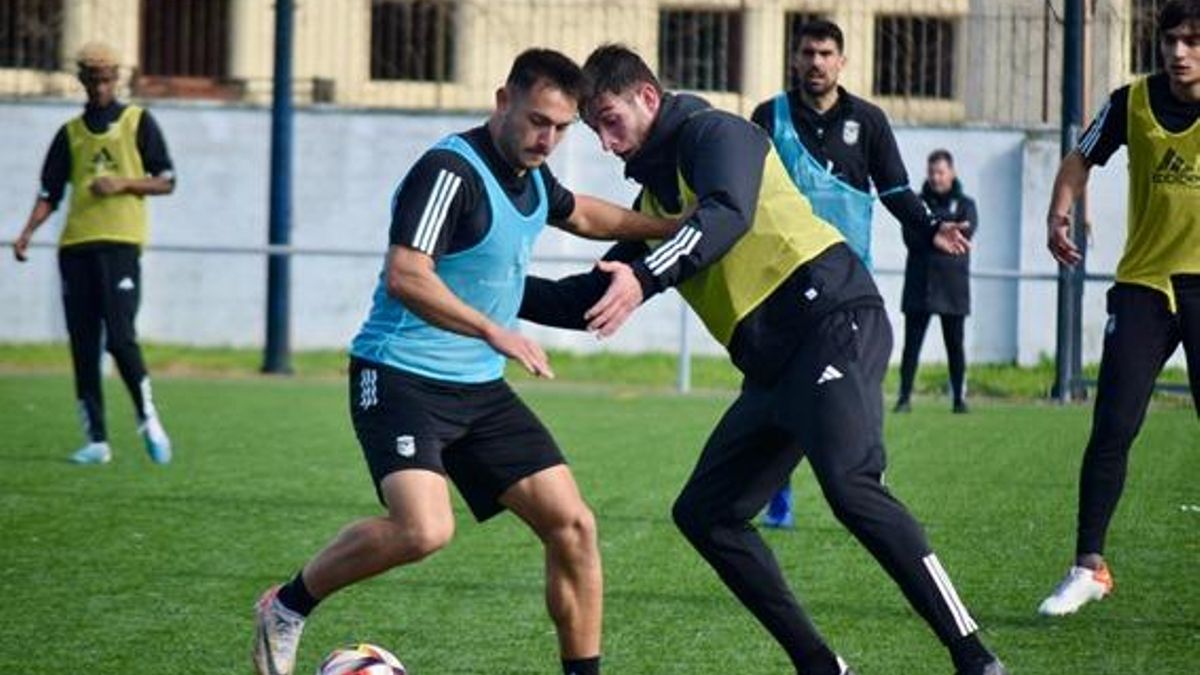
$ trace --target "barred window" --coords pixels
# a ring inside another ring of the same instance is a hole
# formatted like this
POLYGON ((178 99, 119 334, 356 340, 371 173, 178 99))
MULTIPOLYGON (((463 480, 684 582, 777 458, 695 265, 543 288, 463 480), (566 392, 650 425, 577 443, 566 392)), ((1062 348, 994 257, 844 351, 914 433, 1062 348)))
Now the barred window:
POLYGON ((785 16, 785 32, 784 81, 787 88, 794 88, 798 86, 799 82, 797 74, 794 70, 794 62, 799 48, 800 38, 800 31, 804 25, 813 21, 826 18, 822 14, 803 12, 787 12, 785 16))
POLYGON ((742 18, 740 12, 728 11, 664 9, 659 12, 659 37, 658 41, 659 75, 667 88, 708 91, 738 92, 741 88, 742 38, 742 18))
POLYGON ((454 27, 455 3, 448 0, 371 0, 371 34, 370 77, 374 80, 395 80, 425 82, 450 82, 454 77, 455 32, 454 27))
POLYGON ((875 56, 873 72, 873 91, 874 95, 950 99, 954 97, 955 27, 953 20, 931 17, 882 15, 875 18, 875 56))
POLYGON ((229 0, 143 0, 141 22, 141 55, 139 75, 155 78, 201 78, 218 81, 228 77, 229 59, 229 0))
POLYGON ((26 68, 51 71, 60 69, 60 51, 63 16, 63 0, 0 0, 0 68, 26 68))
POLYGON ((1162 66, 1161 57, 1156 32, 1158 13, 1167 0, 1133 0, 1131 9, 1130 64, 1131 72, 1141 74, 1154 72, 1162 66))

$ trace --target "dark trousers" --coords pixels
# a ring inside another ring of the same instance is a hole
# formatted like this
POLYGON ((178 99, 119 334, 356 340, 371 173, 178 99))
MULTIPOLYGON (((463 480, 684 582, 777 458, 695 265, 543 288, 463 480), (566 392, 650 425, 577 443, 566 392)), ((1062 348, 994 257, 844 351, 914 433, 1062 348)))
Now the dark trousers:
POLYGON ((977 630, 925 539, 922 528, 881 482, 886 463, 882 435, 882 382, 892 345, 891 328, 882 308, 835 312, 822 320, 799 347, 780 380, 767 388, 748 383, 711 435, 688 482, 674 505, 673 516, 679 528, 735 595, 784 648, 800 673, 820 668, 831 660, 829 649, 792 594, 770 549, 749 521, 784 483, 798 462, 806 455, 835 516, 871 553, 898 584, 912 605, 946 644, 977 630))
MULTIPOLYGON (((931 313, 917 312, 907 312, 905 316, 905 335, 900 372, 901 382, 899 396, 900 400, 908 400, 912 392, 921 349, 931 317, 931 313)), ((965 316, 939 314, 947 357, 952 393, 955 401, 960 402, 964 400, 965 362, 964 337, 965 316)))
POLYGON ((1176 301, 1182 339, 1188 366, 1189 384, 1196 412, 1200 417, 1200 274, 1188 274, 1171 277, 1176 301))
POLYGON ((139 249, 133 244, 98 244, 64 248, 58 252, 64 307, 74 369, 76 393, 87 437, 94 442, 107 440, 100 366, 101 355, 105 348, 112 354, 122 378, 131 396, 139 419, 144 419, 149 412, 147 373, 136 337, 134 323, 140 300, 140 278, 139 249))
POLYGON ((1188 318, 1184 321, 1170 312, 1167 295, 1147 287, 1118 282, 1107 293, 1108 320, 1097 387, 1091 434, 1081 468, 1076 555, 1103 554, 1107 530, 1123 490, 1127 470, 1129 450, 1144 420, 1155 382, 1164 365, 1183 339, 1182 325, 1188 325, 1186 348, 1194 396, 1196 391, 1196 372, 1200 367, 1200 332, 1196 328, 1196 317, 1200 312, 1200 290, 1190 289, 1179 308, 1188 318))

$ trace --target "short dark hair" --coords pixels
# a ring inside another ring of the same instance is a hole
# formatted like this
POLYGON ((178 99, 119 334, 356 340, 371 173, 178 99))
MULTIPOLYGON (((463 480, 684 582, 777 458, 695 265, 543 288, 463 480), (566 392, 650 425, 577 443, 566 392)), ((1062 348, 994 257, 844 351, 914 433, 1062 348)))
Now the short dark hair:
POLYGON ((936 149, 929 154, 927 160, 928 165, 940 161, 944 161, 951 167, 955 166, 952 154, 947 149, 936 149))
POLYGON ((583 71, 588 80, 591 96, 607 93, 620 94, 639 84, 650 84, 661 94, 663 90, 662 85, 654 73, 638 54, 624 45, 616 43, 607 43, 593 50, 584 63, 583 71))
POLYGON ((800 40, 806 38, 819 41, 832 39, 836 44, 839 53, 844 52, 844 38, 841 28, 835 23, 825 19, 816 19, 802 25, 797 36, 797 47, 800 40))
POLYGON ((1158 30, 1160 35, 1187 22, 1200 22, 1200 0, 1169 0, 1160 10, 1158 25, 1158 30))
POLYGON ((558 51, 540 48, 530 48, 519 54, 513 63, 506 81, 506 86, 524 92, 530 91, 537 83, 545 81, 576 101, 582 101, 587 91, 586 80, 580 67, 571 59, 558 51))

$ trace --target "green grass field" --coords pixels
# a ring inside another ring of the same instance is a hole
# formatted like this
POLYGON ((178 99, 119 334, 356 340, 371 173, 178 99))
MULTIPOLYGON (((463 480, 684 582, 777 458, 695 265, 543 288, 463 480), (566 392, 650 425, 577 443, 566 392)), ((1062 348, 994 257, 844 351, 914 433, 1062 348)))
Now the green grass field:
MULTIPOLYGON (((0 379, 0 673, 248 673, 253 601, 262 589, 289 576, 345 522, 378 509, 349 424, 342 380, 159 376, 155 396, 176 445, 177 461, 166 468, 149 464, 134 435, 128 400, 116 379, 106 381, 115 462, 105 467, 75 467, 64 459, 80 443, 69 376, 11 372, 0 379)), ((950 416, 943 400, 925 399, 910 416, 888 418, 889 482, 920 518, 990 643, 1019 675, 1184 674, 1200 669, 1200 590, 1195 571, 1200 555, 1200 443, 1195 413, 1180 404, 1156 404, 1136 445, 1128 487, 1109 540, 1118 589, 1114 597, 1067 620, 1047 621, 1034 616, 1036 604, 1065 571, 1071 552, 1078 465, 1091 408, 976 400, 972 416, 950 416)), ((668 510, 705 437, 731 394, 678 396, 635 389, 525 384, 521 391, 559 438, 599 519, 606 572, 606 673, 777 674, 790 671, 783 656, 673 529, 668 510)), ((456 501, 460 525, 453 545, 424 563, 389 573, 331 598, 312 617, 301 647, 299 673, 310 673, 323 653, 342 642, 370 640, 393 649, 416 675, 557 673, 553 633, 542 606, 540 549, 531 534, 508 515, 478 527, 456 501)), ((829 515, 806 468, 799 473, 798 531, 767 534, 795 589, 835 647, 864 675, 920 675, 952 672, 941 648, 870 558, 829 515)))

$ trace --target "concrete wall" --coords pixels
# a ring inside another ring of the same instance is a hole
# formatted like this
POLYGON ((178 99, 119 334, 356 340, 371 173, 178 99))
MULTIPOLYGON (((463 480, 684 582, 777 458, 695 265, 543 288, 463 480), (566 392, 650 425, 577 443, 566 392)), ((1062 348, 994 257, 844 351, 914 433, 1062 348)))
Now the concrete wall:
MULTIPOLYGON (((264 258, 254 255, 178 253, 152 250, 155 245, 259 246, 266 243, 269 115, 264 109, 165 105, 153 109, 167 137, 180 180, 175 195, 151 200, 152 246, 143 259, 143 305, 138 328, 146 340, 205 345, 261 345, 266 282, 264 258)), ((365 314, 386 246, 389 195, 412 162, 438 137, 482 121, 476 116, 366 113, 325 110, 297 114, 293 244, 378 253, 360 257, 300 257, 292 265, 293 344, 298 348, 344 346, 365 314)), ((966 189, 979 201, 981 223, 972 264, 979 268, 1050 272, 1055 268, 1044 248, 1044 211, 1058 155, 1056 138, 999 130, 902 128, 896 133, 915 186, 920 185, 926 153, 939 146, 955 152, 966 189)), ((968 323, 968 354, 972 361, 1033 361, 1054 349, 1054 283, 978 280, 973 283, 974 315, 968 323)), ((7 181, 0 183, 0 212, 6 215, 0 239, 11 240, 18 232, 33 199, 43 155, 58 126, 78 109, 63 103, 14 103, 0 105, 0 144, 10 149, 0 159, 7 181)), ((65 340, 55 259, 51 248, 38 248, 29 263, 17 266, 7 254, 0 256, 0 341, 65 340)), ((681 318, 679 298, 672 292, 653 300, 618 337, 600 344, 592 337, 530 327, 548 345, 579 350, 674 351, 679 342, 681 318)), ((602 153, 589 130, 577 126, 552 159, 557 177, 573 189, 626 203, 635 195, 635 186, 622 178, 620 162, 602 153)), ((1097 224, 1091 260, 1092 270, 1113 271, 1124 239, 1124 159, 1120 156, 1094 175, 1092 219, 1097 224)), ((880 207, 876 216, 876 250, 881 286, 899 337, 901 276, 889 273, 903 268, 904 252, 896 222, 880 207)), ((548 230, 538 245, 538 256, 598 257, 606 247, 548 230)), ((1089 285, 1085 321, 1086 360, 1097 360, 1103 319, 1102 284, 1089 285)), ((715 353, 721 351, 692 317, 688 322, 697 351, 715 353)), ((582 269, 584 264, 537 262, 534 272, 555 277, 582 269)), ((62 224, 58 213, 39 232, 34 242, 53 243, 62 224)), ((944 359, 936 328, 926 342, 925 361, 944 359)))

